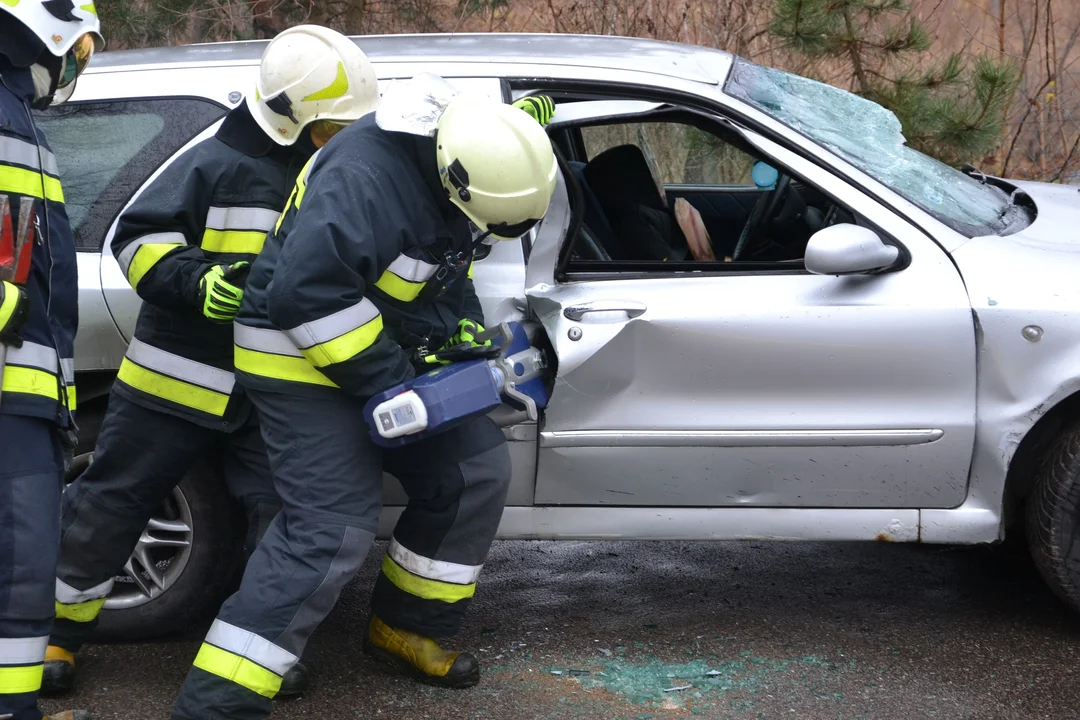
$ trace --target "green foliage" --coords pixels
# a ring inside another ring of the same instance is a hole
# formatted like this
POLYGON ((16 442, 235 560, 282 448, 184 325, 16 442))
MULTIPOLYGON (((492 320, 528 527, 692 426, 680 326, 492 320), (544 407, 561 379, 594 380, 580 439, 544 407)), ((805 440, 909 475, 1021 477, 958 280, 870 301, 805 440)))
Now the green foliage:
POLYGON ((834 76, 837 69, 848 72, 850 90, 891 110, 901 122, 909 145, 952 164, 979 160, 997 145, 1003 131, 1004 116, 1018 85, 1019 75, 1013 63, 984 56, 977 57, 970 69, 963 56, 955 53, 938 62, 927 56, 932 44, 929 29, 912 14, 905 0, 774 0, 774 14, 768 30, 792 51, 812 60, 817 66, 834 76))
POLYGON ((186 26, 186 15, 197 4, 197 0, 155 0, 146 3, 129 0, 97 0, 96 6, 109 49, 117 49, 168 44, 172 35, 183 31, 186 26))

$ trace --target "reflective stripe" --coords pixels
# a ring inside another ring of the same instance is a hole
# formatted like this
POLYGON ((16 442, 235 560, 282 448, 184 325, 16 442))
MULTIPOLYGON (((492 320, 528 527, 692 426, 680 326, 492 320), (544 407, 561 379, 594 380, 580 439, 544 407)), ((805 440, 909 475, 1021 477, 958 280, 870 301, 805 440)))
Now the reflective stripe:
POLYGON ((39 171, 42 167, 40 159, 44 159, 44 168, 46 173, 58 177, 59 172, 55 156, 52 152, 43 147, 39 147, 30 142, 7 136, 0 136, 0 163, 20 165, 39 171))
POLYGON ((43 662, 48 641, 48 635, 39 637, 19 638, 0 638, 0 665, 25 665, 43 662))
POLYGON ((40 691, 43 673, 43 662, 34 665, 17 667, 6 667, 0 666, 0 695, 7 694, 19 694, 40 691))
POLYGON ((69 384, 74 383, 75 377, 75 363, 73 358, 62 358, 60 364, 63 371, 63 375, 65 382, 69 384))
POLYGON ((468 279, 473 280, 474 262, 472 261, 471 260, 468 268, 467 275, 468 279))
POLYGON ((50 399, 54 401, 59 401, 58 379, 55 374, 42 370, 17 366, 8 364, 3 371, 2 389, 3 393, 15 392, 36 395, 50 399))
POLYGON ((78 590, 65 583, 60 578, 56 578, 55 587, 55 600, 60 603, 68 605, 78 604, 107 597, 113 588, 114 580, 110 579, 100 584, 86 590, 78 590))
POLYGON ((301 358, 302 354, 285 332, 275 329, 257 328, 243 325, 238 322, 234 324, 234 340, 236 345, 246 349, 255 350, 262 352, 301 358))
POLYGON ((336 388, 338 386, 303 357, 293 357, 250 350, 237 345, 234 349, 234 362, 237 370, 253 375, 279 380, 319 385, 336 388))
POLYGON ((202 237, 201 249, 211 252, 247 254, 260 254, 267 235, 266 231, 226 231, 207 229, 202 237))
POLYGON ((365 298, 360 302, 333 314, 286 331, 289 336, 309 361, 318 368, 347 360, 371 346, 377 339, 383 327, 381 314, 372 302, 365 298))
POLYGON ((187 407, 219 417, 223 416, 230 400, 230 396, 196 386, 144 368, 125 358, 117 374, 117 378, 131 387, 153 396, 187 407))
POLYGON ((297 656, 254 633, 217 619, 208 632, 205 641, 219 648, 244 657, 279 675, 284 675, 299 660, 297 656))
POLYGON ((260 231, 265 234, 273 228, 280 213, 272 210, 263 208, 235 207, 226 208, 218 207, 211 207, 208 212, 205 227, 223 231, 236 230, 260 231))
POLYGON ((205 671, 237 684, 267 698, 273 698, 281 688, 282 677, 241 656, 216 647, 205 642, 201 647, 193 665, 205 671))
POLYGON ((321 148, 312 156, 302 169, 297 181, 296 188, 295 207, 299 209, 306 193, 306 186, 309 179, 311 169, 316 159, 322 151, 321 148))
POLYGON ((389 555, 385 555, 382 565, 382 572, 391 583, 408 594, 424 599, 435 600, 452 603, 472 597, 475 592, 475 584, 461 585, 423 578, 413 574, 396 563, 389 555))
POLYGON ((57 203, 64 203, 63 191, 59 179, 43 174, 37 170, 32 170, 10 166, 0 165, 0 192, 10 193, 38 198, 44 198, 57 203))
POLYGON ((404 569, 423 578, 461 585, 472 584, 476 582, 484 565, 472 566, 430 559, 420 555, 399 544, 396 538, 392 538, 388 552, 395 562, 404 569))
POLYGON ((55 613, 57 618, 74 622, 83 623, 89 622, 95 619, 99 614, 107 598, 101 598, 81 603, 70 604, 66 604, 59 602, 55 602, 55 613))
POLYGON ((410 302, 416 299, 422 290, 426 281, 436 273, 437 266, 403 254, 397 257, 382 274, 376 282, 375 286, 391 297, 403 302, 410 302))
POLYGON ((164 255, 178 247, 186 245, 187 241, 183 233, 172 232, 168 233, 156 233, 142 236, 130 242, 119 254, 116 259, 132 287, 136 288, 143 277, 164 255))
POLYGON ((167 352, 134 338, 129 347, 126 357, 144 368, 156 371, 176 379, 225 394, 232 393, 235 382, 231 372, 191 360, 175 354, 167 352))
POLYGON ((67 407, 70 413, 76 411, 77 405, 76 386, 70 383, 67 387, 67 407))
POLYGON ((3 280, 3 298, 0 302, 0 328, 4 328, 7 324, 14 313, 19 296, 16 285, 3 280))
POLYGON ((9 364, 31 367, 46 371, 54 375, 56 374, 58 365, 56 351, 52 348, 41 344, 24 341, 22 348, 9 347, 6 358, 9 364))

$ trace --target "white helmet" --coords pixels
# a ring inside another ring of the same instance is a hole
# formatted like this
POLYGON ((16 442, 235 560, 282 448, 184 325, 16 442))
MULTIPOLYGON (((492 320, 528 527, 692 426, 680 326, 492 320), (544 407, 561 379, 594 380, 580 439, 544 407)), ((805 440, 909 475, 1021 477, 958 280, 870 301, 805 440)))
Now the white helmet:
POLYGON ((44 45, 51 54, 62 59, 53 104, 58 104, 68 99, 74 91, 75 82, 90 61, 93 53, 104 49, 104 42, 100 30, 100 23, 94 3, 88 0, 77 6, 70 0, 0 0, 0 10, 13 16, 30 30, 44 45))
POLYGON ((353 41, 331 29, 313 25, 301 25, 282 32, 269 43, 263 55, 255 94, 247 97, 248 108, 261 128, 280 145, 293 145, 305 126, 319 119, 349 123, 376 109, 379 99, 377 79, 369 60, 353 41))
POLYGON ((501 239, 515 239, 525 233, 546 214, 555 188, 558 168, 550 140, 541 125, 523 110, 485 98, 462 95, 451 101, 439 120, 435 135, 440 179, 452 202, 483 232, 488 232, 501 239))

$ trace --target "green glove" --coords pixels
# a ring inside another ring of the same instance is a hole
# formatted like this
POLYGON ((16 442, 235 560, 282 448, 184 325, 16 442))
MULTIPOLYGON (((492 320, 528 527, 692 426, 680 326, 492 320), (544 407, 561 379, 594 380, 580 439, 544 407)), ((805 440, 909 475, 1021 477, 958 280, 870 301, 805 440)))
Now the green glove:
POLYGON ((230 323, 238 311, 243 297, 243 280, 250 264, 246 261, 227 266, 215 265, 200 279, 200 301, 203 314, 214 323, 230 323))
POLYGON ((487 347, 491 346, 491 340, 487 339, 482 342, 476 342, 476 337, 485 331, 484 327, 478 323, 467 319, 461 319, 458 323, 456 332, 448 339, 446 343, 434 353, 424 356, 423 360, 426 364, 433 365, 438 364, 445 365, 460 359, 446 352, 452 349, 463 349, 479 347, 487 347))
POLYGON ((544 126, 548 125, 551 121, 555 113, 555 105, 553 101, 549 96, 544 95, 524 97, 513 103, 513 106, 526 112, 539 123, 544 126))

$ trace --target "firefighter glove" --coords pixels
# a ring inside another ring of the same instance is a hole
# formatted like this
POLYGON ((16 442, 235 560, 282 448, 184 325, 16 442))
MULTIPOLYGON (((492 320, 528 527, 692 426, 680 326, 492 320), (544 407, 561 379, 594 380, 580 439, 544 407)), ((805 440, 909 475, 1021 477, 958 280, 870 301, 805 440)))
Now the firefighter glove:
POLYGON ((27 319, 29 307, 28 296, 23 288, 10 282, 0 281, 0 344, 21 347, 23 343, 22 331, 27 319))
POLYGON ((549 125, 555 113, 555 106, 553 100, 548 96, 544 95, 524 97, 513 103, 513 106, 519 108, 527 113, 543 126, 549 125))
POLYGON ((478 337, 485 333, 485 329, 480 323, 467 319, 461 319, 458 323, 457 330, 447 341, 444 345, 435 352, 422 357, 423 363, 429 366, 438 365, 443 365, 459 361, 494 356, 490 350, 480 350, 480 348, 492 349, 491 338, 485 337, 479 342, 478 337))
POLYGON ((250 264, 246 262, 239 262, 232 265, 215 265, 200 279, 200 300, 202 313, 213 322, 225 324, 231 322, 238 311, 243 297, 243 287, 250 264))

